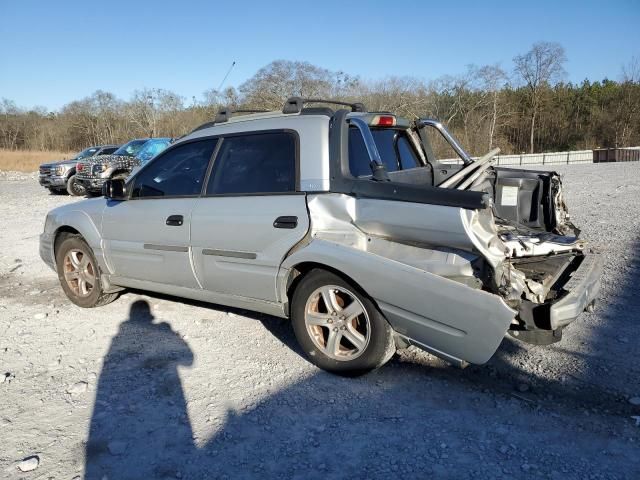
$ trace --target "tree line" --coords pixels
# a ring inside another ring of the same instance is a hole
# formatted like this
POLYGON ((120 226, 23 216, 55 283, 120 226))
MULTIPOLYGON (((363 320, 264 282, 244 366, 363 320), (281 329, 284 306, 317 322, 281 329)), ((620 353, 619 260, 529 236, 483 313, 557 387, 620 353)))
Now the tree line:
POLYGON ((0 148, 74 151, 96 144, 119 144, 133 138, 152 136, 178 137, 207 121, 223 106, 239 109, 280 109, 288 96, 330 98, 363 103, 372 111, 390 111, 413 119, 428 116, 442 120, 473 154, 481 154, 498 145, 504 153, 539 152, 640 145, 640 63, 636 58, 623 68, 618 80, 584 81, 578 84, 563 81, 566 56, 563 47, 556 43, 538 42, 527 52, 514 58, 512 68, 507 70, 498 64, 482 66, 469 65, 463 74, 426 81, 417 78, 392 76, 369 82, 343 72, 335 72, 306 62, 277 60, 258 70, 255 75, 236 88, 206 90, 200 100, 185 98, 164 89, 135 90, 128 102, 100 89, 86 98, 69 103, 53 113, 41 107, 26 110, 3 98, 0 102, 0 148))

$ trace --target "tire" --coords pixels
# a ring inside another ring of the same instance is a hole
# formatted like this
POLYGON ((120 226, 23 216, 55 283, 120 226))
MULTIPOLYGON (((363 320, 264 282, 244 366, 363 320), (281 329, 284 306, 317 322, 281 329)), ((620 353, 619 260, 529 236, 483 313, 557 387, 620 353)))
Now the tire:
POLYGON ((319 269, 314 269, 305 275, 296 286, 292 299, 291 319, 297 340, 311 362, 320 368, 335 373, 349 375, 359 375, 381 366, 391 358, 395 350, 392 328, 370 298, 358 288, 334 273, 319 269), (326 300, 332 305, 329 309, 326 300))
POLYGON ((86 191, 84 187, 76 181, 76 174, 72 174, 67 181, 67 192, 72 196, 84 196, 86 191))
POLYGON ((75 304, 84 308, 91 308, 106 305, 117 298, 118 293, 104 293, 101 284, 98 265, 91 249, 81 236, 75 235, 64 238, 56 250, 56 268, 62 288, 67 297, 75 304))

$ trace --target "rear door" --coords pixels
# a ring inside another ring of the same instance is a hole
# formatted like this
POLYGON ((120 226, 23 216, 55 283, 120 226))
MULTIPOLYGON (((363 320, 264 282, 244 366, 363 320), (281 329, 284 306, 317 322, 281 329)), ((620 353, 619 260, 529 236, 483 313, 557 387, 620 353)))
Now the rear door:
POLYGON ((177 145, 158 156, 136 175, 128 185, 132 195, 129 200, 109 203, 103 212, 103 237, 107 263, 115 275, 119 277, 193 288, 199 287, 193 272, 189 250, 191 215, 197 199, 201 192, 206 172, 216 144, 216 139, 207 139, 177 145))
POLYGON ((208 181, 205 195, 198 200, 192 214, 191 239, 196 272, 203 288, 215 292, 271 301, 276 301, 276 278, 279 267, 287 252, 304 237, 309 227, 305 193, 298 191, 298 173, 299 141, 296 133, 285 129, 227 136, 221 140, 208 181))

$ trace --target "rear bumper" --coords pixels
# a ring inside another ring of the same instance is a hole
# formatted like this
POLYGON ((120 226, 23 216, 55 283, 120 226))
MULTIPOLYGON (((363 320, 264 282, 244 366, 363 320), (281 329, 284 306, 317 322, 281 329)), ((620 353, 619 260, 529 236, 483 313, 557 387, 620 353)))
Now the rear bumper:
POLYGON ((66 188, 66 178, 61 176, 49 175, 39 175, 39 184, 47 188, 66 188))
POLYGON ((604 261, 602 255, 597 253, 591 253, 586 255, 584 259, 578 268, 572 275, 570 279, 563 288, 569 292, 550 306, 550 325, 553 330, 563 327, 575 320, 596 298, 599 292, 604 261))

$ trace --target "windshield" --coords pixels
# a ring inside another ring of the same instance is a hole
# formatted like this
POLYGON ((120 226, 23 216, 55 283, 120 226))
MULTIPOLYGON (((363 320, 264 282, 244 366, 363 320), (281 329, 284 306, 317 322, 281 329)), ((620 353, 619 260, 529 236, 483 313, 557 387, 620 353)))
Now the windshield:
POLYGON ((148 140, 141 139, 139 140, 133 140, 125 144, 116 150, 113 154, 114 155, 133 157, 139 152, 147 141, 148 140))
POLYGON ((91 147, 82 151, 77 155, 76 159, 79 160, 93 156, 93 155, 100 149, 95 147, 91 147))
POLYGON ((144 164, 145 163, 167 148, 171 141, 171 138, 160 138, 156 139, 148 140, 135 156, 144 164))

